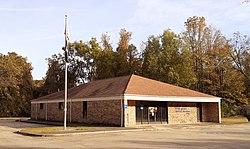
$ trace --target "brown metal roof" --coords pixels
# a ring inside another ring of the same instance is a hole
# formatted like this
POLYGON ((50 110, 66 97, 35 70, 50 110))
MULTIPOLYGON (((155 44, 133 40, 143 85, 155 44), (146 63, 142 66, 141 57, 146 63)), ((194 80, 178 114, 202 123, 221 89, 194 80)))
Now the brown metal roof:
MULTIPOLYGON (((94 81, 71 88, 68 91, 68 98, 71 99, 89 98, 98 97, 103 97, 116 96, 126 94, 148 95, 161 96, 171 96, 200 97, 215 97, 210 95, 199 92, 184 88, 157 81, 143 77, 142 77, 135 75, 131 75, 127 76, 119 77, 107 79, 94 81)), ((32 100, 33 101, 53 100, 64 99, 64 91, 61 91, 45 96, 32 100)))

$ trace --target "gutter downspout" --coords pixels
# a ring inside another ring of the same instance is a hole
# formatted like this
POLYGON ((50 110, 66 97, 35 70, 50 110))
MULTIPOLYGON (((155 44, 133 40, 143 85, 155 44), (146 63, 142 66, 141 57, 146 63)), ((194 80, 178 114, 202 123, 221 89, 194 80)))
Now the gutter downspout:
POLYGON ((219 101, 218 104, 219 116, 219 123, 221 123, 221 101, 219 101))
POLYGON ((70 99, 70 124, 72 120, 72 99, 70 99))
POLYGON ((37 110, 38 104, 38 102, 36 102, 36 121, 38 118, 38 114, 37 116, 38 112, 38 108, 37 110))
POLYGON ((121 127, 123 127, 123 112, 124 114, 123 109, 123 104, 122 103, 123 99, 121 98, 120 102, 121 101, 120 103, 121 107, 120 106, 121 110, 121 121, 120 124, 121 122, 121 127))
POLYGON ((46 101, 46 109, 45 113, 46 111, 45 119, 47 122, 48 110, 48 101, 46 101))

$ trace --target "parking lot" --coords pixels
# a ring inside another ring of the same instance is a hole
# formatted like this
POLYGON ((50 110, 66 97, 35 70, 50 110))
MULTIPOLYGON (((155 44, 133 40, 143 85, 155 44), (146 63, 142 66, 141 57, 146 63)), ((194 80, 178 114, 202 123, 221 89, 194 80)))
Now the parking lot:
POLYGON ((0 148, 11 149, 41 149, 50 148, 54 149, 65 148, 119 148, 191 148, 228 148, 241 148, 239 149, 249 148, 250 144, 250 124, 248 123, 243 124, 225 125, 215 125, 195 126, 183 127, 179 125, 177 126, 166 126, 165 129, 150 131, 121 132, 113 133, 94 134, 82 135, 77 135, 54 137, 38 137, 24 136, 19 134, 13 133, 19 130, 26 128, 35 127, 43 127, 47 125, 32 124, 21 122, 16 122, 12 120, 0 120, 0 148))

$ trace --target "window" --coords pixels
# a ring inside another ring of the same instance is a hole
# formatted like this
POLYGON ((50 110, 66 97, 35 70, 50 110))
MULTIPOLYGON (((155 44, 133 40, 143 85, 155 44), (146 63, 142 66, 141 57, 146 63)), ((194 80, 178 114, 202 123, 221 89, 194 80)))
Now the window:
POLYGON ((43 109, 43 103, 40 103, 40 109, 43 109))
POLYGON ((86 118, 87 116, 87 101, 83 101, 83 118, 86 118))
POLYGON ((61 109, 65 109, 64 108, 63 102, 59 102, 58 107, 58 109, 63 110, 61 109))

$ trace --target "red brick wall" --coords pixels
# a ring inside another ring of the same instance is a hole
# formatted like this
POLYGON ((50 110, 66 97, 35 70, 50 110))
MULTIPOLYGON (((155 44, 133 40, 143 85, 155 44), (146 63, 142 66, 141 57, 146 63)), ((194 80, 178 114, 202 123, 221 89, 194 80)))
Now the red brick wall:
MULTIPOLYGON (((67 120, 69 123, 70 119, 70 112, 71 114, 71 122, 88 123, 109 124, 116 125, 120 125, 121 123, 121 101, 119 100, 105 100, 101 101, 87 101, 87 117, 83 117, 83 103, 82 101, 76 102, 72 102, 71 105, 72 107, 70 111, 70 102, 68 102, 67 107, 67 120)), ((64 119, 64 111, 63 109, 59 109, 59 104, 58 102, 56 103, 48 103, 47 108, 48 109, 47 114, 47 120, 50 121, 63 121, 64 119)), ((38 120, 45 120, 46 118, 46 103, 44 103, 44 105, 43 109, 40 109, 40 105, 38 102, 37 116, 38 120)), ((31 118, 35 120, 36 118, 36 103, 32 104, 31 105, 31 118)))
MULTIPOLYGON (((85 117, 84 119, 83 116, 83 106, 82 108, 83 104, 82 101, 78 101, 80 102, 73 102, 71 103, 72 107, 71 112, 71 121, 73 122, 77 122, 81 123, 83 122, 87 122, 85 117)), ((88 105, 88 102, 87 103, 88 105)), ((88 112, 87 113, 88 115, 88 112)))
MULTIPOLYGON (((59 109, 59 103, 48 103, 48 111, 47 115, 48 121, 64 121, 64 111, 63 109, 59 109)), ((68 111, 67 112, 68 114, 68 111)))
MULTIPOLYGON (((70 110, 70 102, 68 102, 67 121, 70 122, 70 113, 71 111, 71 122, 90 123, 106 124, 121 125, 121 100, 105 100, 101 101, 87 101, 87 117, 83 118, 83 101, 75 102, 71 102, 72 109, 70 110)), ((169 124, 193 123, 197 123, 197 103, 181 102, 168 102, 168 120, 169 124)), ((202 122, 219 122, 219 110, 218 103, 202 103, 202 122)), ((64 110, 59 108, 59 103, 48 103, 47 108, 48 108, 47 115, 47 120, 52 121, 63 121, 64 117, 64 110)), ((31 119, 46 120, 46 103, 44 103, 43 109, 40 109, 40 103, 37 104, 37 116, 36 113, 36 102, 31 105, 31 119)), ((134 123, 135 115, 135 109, 131 111, 131 108, 136 108, 132 101, 127 103, 129 106, 127 112, 124 113, 126 117, 126 113, 130 115, 128 120, 130 121, 128 125, 132 125, 134 123)))
POLYGON ((202 103, 202 122, 217 122, 218 124, 219 120, 219 107, 217 102, 213 103, 202 103))
POLYGON ((45 120, 46 110, 45 111, 46 107, 45 103, 43 103, 43 109, 40 109, 40 103, 38 103, 37 106, 37 119, 40 120, 45 120))
MULTIPOLYGON (((42 103, 45 105, 43 105, 43 109, 40 109, 40 103, 34 103, 32 104, 31 105, 31 119, 36 120, 36 118, 39 120, 46 120, 46 107, 47 109, 47 120, 50 121, 63 121, 64 119, 64 111, 63 109, 59 109, 59 103, 42 103), (37 106, 37 112, 36 109, 36 104, 37 106), (47 108, 46 105, 47 104, 47 108)), ((67 121, 69 121, 69 102, 67 106, 68 107, 67 110, 68 108, 67 115, 67 121)))
POLYGON ((112 124, 116 125, 120 125, 121 123, 121 101, 119 100, 105 100, 101 101, 89 101, 88 103, 88 107, 87 122, 92 123, 112 124))
POLYGON ((31 119, 36 120, 37 115, 36 114, 36 103, 32 103, 31 106, 31 119))

